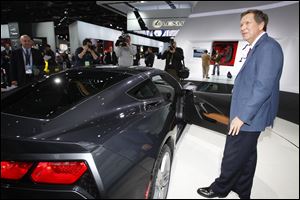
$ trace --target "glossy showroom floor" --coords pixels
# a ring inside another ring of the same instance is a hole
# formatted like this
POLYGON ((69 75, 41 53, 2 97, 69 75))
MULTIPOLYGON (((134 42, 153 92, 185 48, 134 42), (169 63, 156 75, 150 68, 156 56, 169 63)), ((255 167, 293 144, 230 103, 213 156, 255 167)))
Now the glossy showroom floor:
MULTIPOLYGON (((274 127, 266 129, 260 136, 258 144, 258 159, 251 198, 256 199, 299 199, 299 125, 294 124, 284 120, 277 118, 274 127)), ((168 198, 175 199, 205 199, 196 193, 198 187, 209 186, 220 173, 220 167, 225 140, 226 135, 193 125, 188 125, 185 130, 178 144, 172 168, 171 180, 169 189, 168 198)), ((230 199, 238 199, 237 193, 232 192, 225 198, 230 199)))

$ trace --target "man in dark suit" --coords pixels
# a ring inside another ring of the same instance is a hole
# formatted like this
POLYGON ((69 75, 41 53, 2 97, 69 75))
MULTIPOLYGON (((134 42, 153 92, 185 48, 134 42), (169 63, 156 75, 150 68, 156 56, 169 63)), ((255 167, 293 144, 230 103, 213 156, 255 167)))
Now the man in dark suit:
POLYGON ((43 71, 45 64, 41 53, 39 50, 32 48, 32 43, 31 38, 27 35, 21 35, 20 40, 22 47, 12 52, 11 61, 10 73, 11 77, 11 84, 20 87, 40 78, 43 73, 43 71))
POLYGON ((230 191, 236 192, 240 198, 250 198, 257 158, 257 141, 260 134, 267 126, 272 126, 277 113, 279 101, 279 84, 283 66, 283 54, 281 46, 265 32, 267 28, 268 16, 260 10, 249 10, 241 14, 240 30, 243 37, 249 44, 251 48, 246 60, 238 74, 235 80, 232 97, 230 116, 230 129, 227 137, 222 162, 220 176, 208 187, 199 188, 197 192, 201 195, 208 198, 227 196, 230 191))
POLYGON ((105 64, 108 64, 117 65, 118 61, 118 59, 115 52, 113 51, 111 45, 108 50, 105 54, 104 61, 105 64))
POLYGON ((153 52, 151 47, 150 46, 147 50, 147 52, 145 56, 145 63, 147 67, 153 67, 153 63, 154 63, 155 56, 153 52))
POLYGON ((1 53, 1 61, 2 59, 1 67, 1 71, 2 69, 5 74, 6 78, 6 84, 10 86, 11 83, 10 78, 9 71, 10 65, 10 61, 12 52, 11 49, 10 44, 6 43, 5 46, 5 51, 4 49, 1 53))

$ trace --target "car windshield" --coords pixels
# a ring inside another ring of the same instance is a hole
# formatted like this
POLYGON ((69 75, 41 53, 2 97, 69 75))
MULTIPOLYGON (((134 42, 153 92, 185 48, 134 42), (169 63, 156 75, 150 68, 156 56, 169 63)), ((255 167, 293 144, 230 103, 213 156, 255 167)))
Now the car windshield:
POLYGON ((58 74, 50 77, 43 81, 32 86, 29 86, 14 93, 1 102, 1 112, 27 117, 43 119, 49 119, 57 116, 71 108, 75 105, 91 96, 100 92, 113 85, 130 76, 129 74, 103 71, 69 71, 69 72, 58 74))

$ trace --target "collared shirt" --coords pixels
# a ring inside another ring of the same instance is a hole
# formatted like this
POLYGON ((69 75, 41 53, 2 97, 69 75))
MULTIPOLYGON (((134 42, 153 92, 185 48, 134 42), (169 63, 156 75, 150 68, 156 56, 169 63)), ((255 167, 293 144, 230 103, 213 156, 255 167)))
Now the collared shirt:
POLYGON ((243 53, 247 56, 245 56, 246 60, 250 52, 253 48, 257 42, 266 32, 263 31, 262 33, 258 35, 258 36, 254 41, 252 44, 247 43, 249 44, 247 44, 247 48, 245 49, 245 53, 243 53))
POLYGON ((250 49, 251 48, 252 49, 260 38, 267 32, 265 32, 264 31, 259 35, 258 36, 254 41, 253 43, 248 45, 250 49))
POLYGON ((248 43, 243 47, 242 52, 242 57, 240 61, 241 62, 244 60, 242 59, 246 59, 249 54, 251 49, 255 46, 256 42, 267 32, 263 32, 259 35, 258 36, 251 45, 248 43))

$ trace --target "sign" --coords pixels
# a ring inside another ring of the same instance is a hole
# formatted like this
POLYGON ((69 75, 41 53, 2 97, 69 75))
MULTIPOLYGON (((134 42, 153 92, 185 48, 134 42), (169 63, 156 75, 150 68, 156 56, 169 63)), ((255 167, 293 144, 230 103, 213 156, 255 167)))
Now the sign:
POLYGON ((19 39, 20 35, 19 30, 19 24, 16 22, 12 22, 14 23, 8 23, 9 38, 10 36, 12 50, 18 49, 20 47, 20 43, 19 39))
POLYGON ((153 19, 152 26, 157 29, 162 28, 168 28, 177 27, 181 27, 183 26, 185 21, 181 20, 165 20, 155 19, 154 21, 153 19))
POLYGON ((20 34, 19 36, 19 27, 17 22, 13 22, 15 23, 8 23, 9 34, 10 38, 19 38, 20 34))
POLYGON ((177 34, 179 30, 163 30, 160 29, 156 30, 151 30, 137 31, 133 31, 137 33, 146 35, 152 37, 175 37, 177 34))

